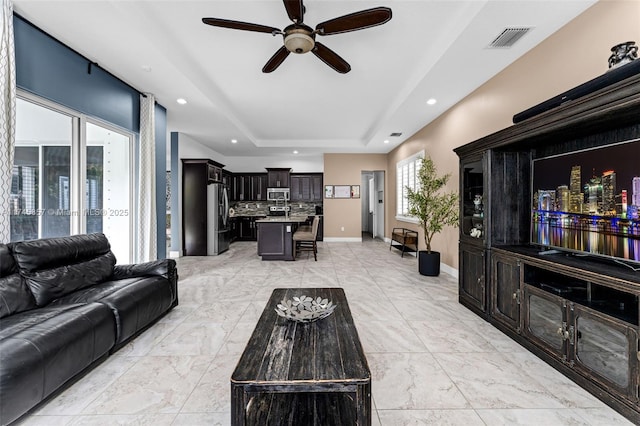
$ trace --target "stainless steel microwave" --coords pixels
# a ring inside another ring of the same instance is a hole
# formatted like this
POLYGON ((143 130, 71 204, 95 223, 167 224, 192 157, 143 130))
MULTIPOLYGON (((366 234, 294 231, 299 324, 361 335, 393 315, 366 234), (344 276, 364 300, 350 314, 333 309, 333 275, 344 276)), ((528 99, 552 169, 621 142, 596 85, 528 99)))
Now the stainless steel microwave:
POLYGON ((290 201, 290 188, 267 188, 267 200, 272 201, 290 201))

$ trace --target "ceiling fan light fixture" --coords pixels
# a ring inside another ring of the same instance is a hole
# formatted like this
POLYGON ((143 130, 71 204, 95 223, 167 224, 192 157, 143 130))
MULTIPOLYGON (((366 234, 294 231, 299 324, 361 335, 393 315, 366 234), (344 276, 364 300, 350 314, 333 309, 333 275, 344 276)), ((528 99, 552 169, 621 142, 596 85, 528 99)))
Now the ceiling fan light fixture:
POLYGON ((315 41, 313 37, 307 31, 303 29, 296 29, 287 33, 284 39, 284 44, 287 50, 293 53, 300 54, 306 53, 313 49, 315 45, 315 41))

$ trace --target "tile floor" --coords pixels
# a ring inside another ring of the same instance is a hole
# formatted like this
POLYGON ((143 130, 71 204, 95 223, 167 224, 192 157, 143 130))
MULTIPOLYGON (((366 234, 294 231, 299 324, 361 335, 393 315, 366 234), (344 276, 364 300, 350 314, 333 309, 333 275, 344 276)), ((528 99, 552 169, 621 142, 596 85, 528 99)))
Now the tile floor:
POLYGON ((321 243, 317 263, 305 254, 295 262, 263 262, 255 255, 255 243, 235 242, 229 251, 217 257, 182 258, 178 260, 180 305, 159 322, 64 392, 24 420, 24 425, 228 425, 230 421, 229 377, 274 287, 344 287, 373 374, 373 425, 621 425, 630 423, 611 409, 459 304, 457 300, 457 280, 445 274, 435 279, 418 275, 415 258, 390 251, 385 243, 371 240, 361 243, 321 243))

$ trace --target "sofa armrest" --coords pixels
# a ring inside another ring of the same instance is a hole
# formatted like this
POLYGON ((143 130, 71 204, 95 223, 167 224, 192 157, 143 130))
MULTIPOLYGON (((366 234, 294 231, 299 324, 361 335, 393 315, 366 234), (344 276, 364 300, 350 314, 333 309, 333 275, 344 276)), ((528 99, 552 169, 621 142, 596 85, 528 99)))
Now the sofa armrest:
POLYGON ((177 282, 177 271, 175 259, 159 259, 159 260, 137 264, 115 265, 113 271, 112 279, 121 279, 148 276, 162 276, 173 282, 177 282))

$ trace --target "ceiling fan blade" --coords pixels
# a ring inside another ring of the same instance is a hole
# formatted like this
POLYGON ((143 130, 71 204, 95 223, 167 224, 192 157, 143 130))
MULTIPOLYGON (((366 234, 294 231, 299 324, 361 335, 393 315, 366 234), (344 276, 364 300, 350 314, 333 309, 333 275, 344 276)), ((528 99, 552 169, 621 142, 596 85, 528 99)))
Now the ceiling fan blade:
POLYGON ((286 59, 290 52, 283 45, 281 48, 276 51, 276 52, 269 60, 262 69, 262 73, 269 73, 273 71, 278 68, 285 59, 286 59))
POLYGON ((249 31, 258 32, 271 33, 269 34, 278 33, 282 33, 279 29, 272 27, 262 25, 243 22, 223 19, 215 18, 202 18, 203 23, 214 26, 233 29, 249 31))
POLYGON ((283 0, 288 16, 290 20, 296 23, 303 23, 304 11, 303 0, 283 0))
POLYGON ((316 41, 314 48, 310 51, 316 56, 325 63, 336 71, 340 73, 348 73, 351 69, 350 65, 342 58, 332 50, 320 43, 316 41))
POLYGON ((359 30, 384 24, 390 20, 392 16, 392 12, 390 8, 386 7, 378 7, 370 9, 364 10, 329 20, 321 23, 316 26, 316 30, 319 35, 327 35, 336 34, 359 30))

